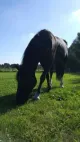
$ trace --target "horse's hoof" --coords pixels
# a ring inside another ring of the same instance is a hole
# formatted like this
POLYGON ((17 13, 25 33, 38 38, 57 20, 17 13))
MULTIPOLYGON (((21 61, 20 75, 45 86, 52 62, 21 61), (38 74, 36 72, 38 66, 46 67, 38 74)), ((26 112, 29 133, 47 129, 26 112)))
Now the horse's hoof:
POLYGON ((33 98, 35 100, 40 100, 39 94, 37 93, 36 93, 33 98))
POLYGON ((64 88, 64 85, 59 86, 62 88, 64 88))
POLYGON ((49 86, 47 89, 48 93, 52 88, 52 86, 49 86))
POLYGON ((36 99, 36 100, 40 100, 40 99, 39 95, 36 99))
POLYGON ((39 95, 38 97, 33 97, 33 100, 40 100, 40 99, 39 95))
POLYGON ((52 88, 47 88, 47 92, 49 92, 51 89, 52 88))

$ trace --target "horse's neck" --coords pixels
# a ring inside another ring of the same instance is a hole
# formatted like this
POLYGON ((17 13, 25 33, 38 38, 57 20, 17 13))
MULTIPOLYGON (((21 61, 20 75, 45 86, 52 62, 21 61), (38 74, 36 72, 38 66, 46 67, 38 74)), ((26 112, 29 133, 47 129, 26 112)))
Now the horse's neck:
POLYGON ((33 73, 34 75, 37 68, 38 62, 37 62, 33 59, 30 57, 31 58, 25 61, 23 61, 22 65, 24 69, 26 72, 27 73, 32 75, 33 73))

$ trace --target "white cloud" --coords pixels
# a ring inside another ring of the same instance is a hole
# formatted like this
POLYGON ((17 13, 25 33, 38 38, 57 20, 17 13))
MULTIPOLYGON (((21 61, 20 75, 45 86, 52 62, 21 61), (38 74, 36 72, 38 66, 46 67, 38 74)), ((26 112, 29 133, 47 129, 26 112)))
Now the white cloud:
POLYGON ((72 22, 80 23, 80 9, 77 10, 72 12, 70 16, 69 20, 72 24, 72 22))

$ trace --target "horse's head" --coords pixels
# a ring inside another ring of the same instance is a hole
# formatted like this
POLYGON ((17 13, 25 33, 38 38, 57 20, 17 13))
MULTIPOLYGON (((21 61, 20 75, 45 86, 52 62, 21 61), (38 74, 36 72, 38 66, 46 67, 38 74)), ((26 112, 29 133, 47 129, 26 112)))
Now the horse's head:
MULTIPOLYGON (((57 47, 56 56, 55 56, 55 68, 56 68, 56 77, 58 80, 61 80, 62 77, 63 77, 64 74, 65 66, 68 58, 68 48, 67 48, 67 42, 64 39, 63 42, 61 44, 59 44, 59 46, 57 47), (63 43, 64 42, 64 43, 63 43)), ((61 41, 60 41, 61 42, 61 41)))
POLYGON ((27 99, 28 101, 29 96, 32 91, 32 90, 36 84, 36 80, 35 75, 31 74, 31 73, 26 71, 22 65, 21 65, 16 69, 18 69, 17 76, 16 77, 18 85, 17 87, 17 91, 16 98, 17 104, 23 104, 27 99))

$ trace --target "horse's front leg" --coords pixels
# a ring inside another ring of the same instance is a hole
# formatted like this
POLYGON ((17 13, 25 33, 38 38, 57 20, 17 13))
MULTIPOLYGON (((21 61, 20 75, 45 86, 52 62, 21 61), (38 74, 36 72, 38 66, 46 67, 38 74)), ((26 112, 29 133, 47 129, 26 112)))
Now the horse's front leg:
POLYGON ((40 91, 42 84, 44 81, 47 73, 44 71, 41 76, 40 78, 40 82, 36 93, 35 94, 33 99, 35 100, 40 99, 39 95, 40 97, 40 91))

